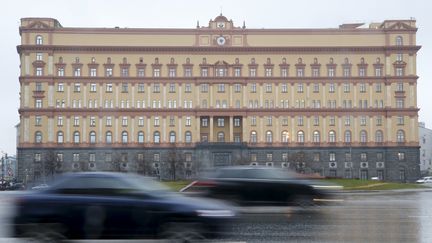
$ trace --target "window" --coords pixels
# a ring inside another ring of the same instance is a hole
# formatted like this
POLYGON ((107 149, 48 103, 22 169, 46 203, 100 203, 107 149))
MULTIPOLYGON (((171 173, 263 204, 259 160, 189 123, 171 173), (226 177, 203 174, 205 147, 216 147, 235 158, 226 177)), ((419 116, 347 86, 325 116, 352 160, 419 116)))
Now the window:
POLYGON ((313 125, 315 126, 319 126, 319 116, 314 116, 313 121, 313 125))
POLYGON ((335 116, 330 116, 329 119, 329 125, 331 126, 335 126, 335 116))
POLYGON ((96 132, 92 131, 91 131, 89 135, 90 141, 91 144, 95 144, 96 142, 96 132))
POLYGON ((364 153, 364 152, 360 154, 360 159, 363 163, 364 162, 368 160, 367 157, 367 153, 364 153))
POLYGON ((42 124, 42 117, 40 116, 35 116, 35 126, 41 126, 42 124))
POLYGON ((404 116, 397 116, 397 125, 404 125, 404 116))
POLYGON ((299 93, 303 93, 303 84, 301 83, 297 85, 297 92, 299 93))
POLYGON ((320 135, 319 131, 314 131, 313 134, 313 142, 315 143, 319 143, 320 141, 320 135))
POLYGON ((302 68, 297 68, 297 77, 303 77, 304 75, 304 69, 302 68))
POLYGON ((126 83, 122 83, 121 88, 121 92, 123 93, 127 93, 128 91, 128 84, 126 83))
POLYGON ((112 126, 112 118, 113 117, 110 116, 106 117, 106 126, 112 126))
POLYGON ((404 108, 404 99, 402 98, 397 98, 396 101, 396 108, 404 108))
POLYGON ((42 143, 42 132, 38 131, 35 133, 35 143, 42 143))
POLYGON ((381 77, 382 75, 382 68, 375 68, 375 76, 377 77, 381 77))
POLYGON ((201 126, 203 127, 207 127, 208 125, 208 118, 202 118, 201 121, 201 126))
POLYGON ((241 75, 241 69, 239 68, 235 68, 234 71, 234 76, 236 77, 240 77, 241 75))
POLYGON ((331 162, 335 162, 336 160, 336 154, 334 152, 330 152, 329 155, 329 161, 331 162))
POLYGON ((256 162, 257 160, 257 154, 255 153, 251 153, 250 156, 250 161, 252 162, 256 162))
POLYGON ((184 72, 184 76, 187 77, 192 77, 192 69, 190 68, 185 68, 184 72))
POLYGON ((404 90, 403 82, 398 82, 396 85, 396 91, 399 92, 403 92, 404 90))
POLYGON ((153 71, 153 77, 160 77, 160 69, 158 68, 154 68, 153 71))
POLYGON ((252 116, 251 119, 251 126, 256 126, 256 116, 252 116))
POLYGON ((334 83, 330 83, 329 86, 329 93, 334 93, 335 91, 335 84, 334 83))
POLYGON ((97 69, 95 68, 91 68, 90 71, 90 76, 92 77, 96 77, 97 75, 97 69))
POLYGON ((169 134, 169 142, 171 143, 175 143, 176 141, 176 135, 174 131, 171 131, 169 134))
POLYGON ((159 117, 155 117, 154 120, 154 126, 157 127, 160 125, 160 121, 159 117))
POLYGON ((383 153, 382 152, 378 152, 376 155, 377 157, 377 161, 383 161, 383 153))
POLYGON ((403 152, 398 152, 398 160, 401 161, 405 160, 405 153, 403 152))
POLYGON ((190 131, 186 131, 185 134, 185 142, 187 143, 191 143, 192 141, 192 133, 190 131))
POLYGON ((61 77, 65 75, 65 73, 64 68, 58 68, 57 71, 57 75, 61 77))
POLYGON ((257 72, 256 68, 250 68, 249 72, 249 76, 252 77, 256 77, 257 73, 256 70, 257 72))
POLYGON ((202 68, 201 71, 201 76, 203 77, 207 77, 208 75, 208 69, 206 68, 202 68))
POLYGON ((288 92, 288 88, 286 83, 283 83, 281 87, 281 92, 283 93, 287 93, 288 92))
POLYGON ((80 133, 77 131, 76 130, 73 134, 73 140, 75 144, 81 143, 80 142, 80 133))
POLYGON ((225 142, 224 132, 218 132, 217 137, 217 141, 220 142, 225 142))
POLYGON ((191 117, 189 116, 187 116, 185 120, 185 126, 190 127, 191 125, 191 117))
POLYGON ((255 131, 251 131, 250 136, 250 142, 252 143, 256 143, 257 141, 257 132, 255 131))
POLYGON ((396 67, 395 73, 396 71, 396 76, 403 76, 404 74, 404 69, 399 67, 397 69, 396 67))
POLYGON ((257 88, 256 83, 252 83, 251 86, 251 93, 256 93, 256 86, 257 88))
POLYGON ((36 70, 36 76, 43 76, 43 68, 39 67, 37 67, 36 70))
POLYGON ((303 126, 303 120, 304 122, 303 116, 299 116, 297 120, 298 122, 297 121, 298 125, 299 126, 303 126))
POLYGON ((300 143, 304 143, 304 132, 302 131, 298 131, 297 136, 297 142, 300 143))
POLYGON ((397 137, 396 135, 397 141, 398 143, 402 143, 405 142, 405 134, 403 130, 398 130, 397 133, 397 137))
POLYGON ((192 85, 190 83, 186 83, 185 86, 185 93, 191 93, 192 91, 192 85))
POLYGON ((403 44, 403 38, 401 36, 397 36, 395 40, 395 44, 398 46, 402 46, 403 44))
POLYGON ((74 126, 77 127, 80 125, 80 121, 78 116, 76 116, 72 119, 74 119, 74 126))
POLYGON ((208 91, 208 86, 210 85, 206 84, 202 84, 200 85, 201 89, 202 94, 203 93, 207 93, 208 91))
POLYGON ((122 142, 123 144, 128 143, 128 133, 125 131, 123 131, 122 134, 122 142))
POLYGON ((350 91, 350 84, 348 83, 344 83, 343 85, 343 89, 344 93, 349 93, 350 91))
POLYGON ((113 89, 113 85, 111 83, 107 83, 106 86, 106 92, 111 93, 113 89))
POLYGON ((364 130, 363 129, 360 133, 360 142, 362 143, 366 143, 367 141, 367 132, 364 130))
POLYGON ((160 93, 160 84, 158 83, 153 83, 153 93, 160 93))
POLYGON ((160 133, 161 132, 155 131, 153 135, 153 142, 156 143, 160 143, 160 133))
POLYGON ((240 118, 234 118, 234 127, 240 127, 240 118))
POLYGON ((289 135, 288 131, 283 131, 282 134, 282 143, 288 143, 289 141, 289 135))
POLYGON ((224 127, 224 118, 218 118, 217 121, 218 127, 224 127))
POLYGON ((62 144, 64 141, 64 135, 62 131, 58 131, 60 132, 57 132, 57 143, 62 144))
POLYGON ((105 161, 107 162, 111 162, 112 160, 112 153, 105 153, 105 161))
POLYGON ((287 77, 288 75, 288 69, 286 68, 281 68, 281 77, 287 77))
POLYGON ((360 83, 360 93, 366 93, 366 84, 364 83, 360 83))
POLYGON ((43 37, 39 35, 37 35, 35 40, 35 44, 38 45, 43 45, 43 37))
POLYGON ((266 134, 266 143, 272 143, 272 142, 273 138, 272 140, 273 135, 272 137, 272 132, 271 131, 267 131, 266 134))
POLYGON ((225 92, 225 84, 219 84, 217 85, 218 89, 218 92, 222 92, 221 93, 225 92))
POLYGON ((43 59, 43 54, 41 53, 36 53, 36 60, 38 61, 42 61, 43 59))
POLYGON ((74 76, 76 77, 80 77, 81 75, 81 68, 75 68, 73 74, 74 72, 74 76))
POLYGON ((344 137, 344 142, 347 143, 351 143, 351 131, 347 130, 346 132, 345 130, 344 137))
POLYGON ((234 92, 236 93, 240 93, 241 91, 241 84, 234 84, 234 92))
POLYGON ((375 134, 375 142, 378 143, 382 143, 383 141, 383 132, 381 130, 377 130, 375 134))
POLYGON ((78 153, 73 153, 73 162, 79 162, 80 158, 80 154, 78 153))
POLYGON ((139 83, 138 86, 138 93, 144 93, 145 91, 145 87, 144 83, 139 83))
POLYGON ((122 117, 122 126, 128 126, 128 118, 126 117, 122 117))
POLYGON ((366 124, 366 116, 360 116, 360 124, 361 126, 365 126, 366 124))
POLYGON ((112 132, 108 131, 107 130, 105 140, 107 144, 111 144, 112 142, 112 132))
POLYGON ((381 126, 382 124, 382 116, 377 116, 376 119, 376 124, 377 126, 381 126))
POLYGON ((267 119, 267 126, 272 126, 272 116, 268 116, 267 119))
POLYGON ((96 157, 95 153, 90 153, 89 156, 89 162, 95 162, 96 161, 96 157))
POLYGON ((272 68, 266 68, 265 71, 265 76, 267 77, 271 77, 272 75, 272 70, 273 72, 272 68))
POLYGON ((375 88, 375 92, 377 93, 381 93, 382 91, 382 87, 381 83, 376 83, 375 88))
POLYGON ((335 143, 336 141, 336 135, 335 131, 331 130, 330 132, 329 130, 329 143, 335 143))
POLYGON ((350 120, 351 117, 350 116, 346 116, 345 119, 345 126, 350 126, 350 124, 351 118, 350 120))
POLYGON ((169 71, 168 76, 171 77, 176 77, 176 69, 174 68, 169 68, 169 71))

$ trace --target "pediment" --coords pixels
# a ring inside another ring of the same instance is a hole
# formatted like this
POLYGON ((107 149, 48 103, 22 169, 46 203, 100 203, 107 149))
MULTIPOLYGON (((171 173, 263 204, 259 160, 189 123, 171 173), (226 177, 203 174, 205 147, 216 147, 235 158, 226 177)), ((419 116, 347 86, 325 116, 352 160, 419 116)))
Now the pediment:
POLYGON ((416 29, 411 26, 405 23, 399 21, 394 24, 389 26, 387 29, 392 30, 409 30, 416 29))
POLYGON ((42 29, 47 29, 51 27, 47 24, 41 21, 37 21, 30 23, 27 27, 27 28, 42 29))

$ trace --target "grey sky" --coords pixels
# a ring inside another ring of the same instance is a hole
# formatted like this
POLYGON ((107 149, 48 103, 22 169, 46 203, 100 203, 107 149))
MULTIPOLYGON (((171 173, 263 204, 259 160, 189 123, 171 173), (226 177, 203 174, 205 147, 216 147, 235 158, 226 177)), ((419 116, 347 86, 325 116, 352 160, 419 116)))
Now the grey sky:
POLYGON ((0 121, 0 150, 12 154, 16 154, 16 131, 14 126, 19 122, 18 108, 19 104, 19 60, 16 48, 20 40, 18 29, 20 17, 52 17, 58 19, 64 27, 142 27, 147 28, 156 27, 195 28, 197 19, 203 25, 207 25, 209 20, 218 15, 221 10, 226 17, 233 20, 235 25, 241 25, 244 19, 248 28, 336 28, 339 24, 354 22, 380 22, 387 19, 406 19, 413 17, 418 21, 417 44, 423 46, 418 54, 417 64, 417 72, 420 77, 418 81, 418 106, 421 107, 419 121, 425 121, 427 127, 432 127, 432 107, 431 100, 428 96, 432 90, 432 67, 431 63, 432 53, 432 25, 431 2, 427 0, 370 0, 356 1, 343 0, 309 1, 267 0, 263 1, 247 0, 214 0, 210 1, 198 0, 153 0, 149 1, 137 0, 95 0, 91 1, 81 0, 68 1, 52 0, 18 0, 3 2, 0 11, 2 34, 0 38, 0 51, 1 55, 0 64, 2 68, 0 95, 1 116, 0 121))

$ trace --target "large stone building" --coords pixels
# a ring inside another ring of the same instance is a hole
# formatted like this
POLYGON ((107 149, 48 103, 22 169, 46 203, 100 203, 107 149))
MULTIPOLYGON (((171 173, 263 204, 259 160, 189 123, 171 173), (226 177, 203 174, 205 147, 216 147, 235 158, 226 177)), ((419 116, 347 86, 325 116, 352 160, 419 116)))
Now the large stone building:
POLYGON ((420 150, 420 166, 421 174, 424 175, 428 175, 432 174, 432 129, 426 128, 425 123, 420 121, 419 126, 420 150))
POLYGON ((305 173, 319 173, 324 176, 367 179, 374 176, 390 180, 414 180, 419 176, 419 152, 416 59, 417 50, 415 20, 389 20, 364 27, 360 24, 342 24, 338 28, 324 29, 248 29, 245 25, 238 27, 221 14, 204 26, 186 29, 102 28, 83 28, 63 27, 57 20, 49 18, 22 18, 20 27, 21 43, 18 47, 21 64, 20 82, 21 88, 20 119, 18 153, 21 177, 30 173, 29 180, 37 180, 60 171, 95 170, 123 170, 160 174, 162 178, 193 176, 200 170, 215 166, 246 164, 286 167, 305 173))

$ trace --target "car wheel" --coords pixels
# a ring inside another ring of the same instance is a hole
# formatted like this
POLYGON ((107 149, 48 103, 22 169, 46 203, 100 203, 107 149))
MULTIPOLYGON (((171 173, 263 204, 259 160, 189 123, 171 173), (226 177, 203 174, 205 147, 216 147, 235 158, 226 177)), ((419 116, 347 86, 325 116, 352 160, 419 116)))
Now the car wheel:
POLYGON ((31 242, 50 243, 61 242, 67 239, 66 238, 62 233, 60 233, 59 227, 58 227, 54 225, 46 226, 39 225, 37 226, 28 228, 28 229, 23 232, 22 237, 26 238, 26 242, 31 242))
POLYGON ((160 236, 162 238, 168 240, 168 242, 180 242, 185 243, 198 241, 206 239, 203 234, 202 228, 199 224, 195 223, 170 222, 172 223, 166 223, 162 228, 160 236))
POLYGON ((313 197, 309 195, 297 195, 294 200, 293 203, 295 206, 304 207, 308 207, 315 206, 315 204, 313 200, 313 197))

